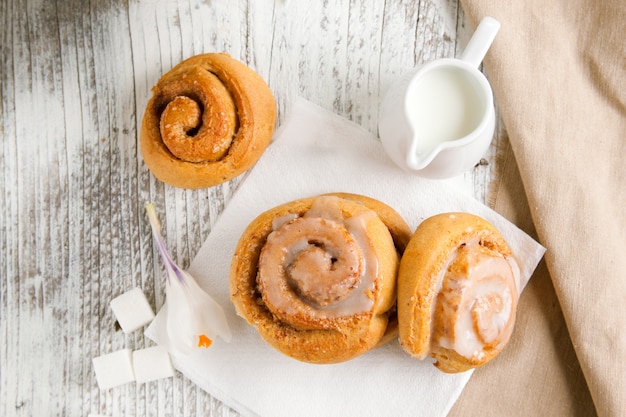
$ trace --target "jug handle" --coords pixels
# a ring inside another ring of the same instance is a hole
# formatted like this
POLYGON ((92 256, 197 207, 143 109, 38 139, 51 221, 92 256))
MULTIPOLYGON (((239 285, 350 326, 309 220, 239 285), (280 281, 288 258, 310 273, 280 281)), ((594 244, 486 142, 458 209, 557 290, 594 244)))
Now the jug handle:
POLYGON ((463 52, 460 59, 477 68, 483 60, 495 37, 500 28, 500 22, 493 18, 488 16, 487 16, 482 19, 463 52))

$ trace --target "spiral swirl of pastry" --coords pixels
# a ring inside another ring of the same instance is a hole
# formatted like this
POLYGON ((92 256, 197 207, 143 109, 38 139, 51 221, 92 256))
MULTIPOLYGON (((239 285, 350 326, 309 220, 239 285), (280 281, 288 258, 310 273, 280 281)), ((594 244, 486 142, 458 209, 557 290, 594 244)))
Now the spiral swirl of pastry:
POLYGON ((390 324, 390 316, 395 314, 396 277, 400 254, 410 236, 410 230, 402 218, 382 203, 363 196, 342 194, 321 196, 294 201, 272 209, 262 214, 251 223, 241 237, 233 257, 230 276, 231 298, 239 314, 256 327, 262 338, 276 349, 298 360, 314 363, 333 363, 351 359, 377 346, 393 328, 390 324))
POLYGON ((175 186, 185 188, 200 188, 212 186, 230 180, 251 167, 260 157, 270 142, 275 125, 276 107, 272 92, 262 78, 249 67, 225 54, 210 53, 192 57, 180 63, 162 77, 153 89, 153 96, 148 103, 142 123, 140 138, 141 151, 147 166, 158 179, 175 186))
POLYGON ((401 263, 398 278, 398 313, 401 344, 406 351, 422 360, 429 355, 436 359, 436 366, 446 372, 461 372, 482 365, 497 355, 508 342, 514 327, 519 291, 519 269, 505 241, 491 224, 479 217, 465 213, 446 213, 426 219, 418 228, 410 241, 401 263))
MULTIPOLYGON (((281 226, 270 234, 263 248, 259 262, 258 284, 264 301, 272 313, 283 321, 302 328, 325 328, 325 323, 316 319, 329 317, 346 310, 350 314, 369 310, 374 302, 368 296, 377 265, 375 256, 367 261, 365 251, 352 235, 359 230, 360 223, 345 224, 342 219, 328 219, 321 217, 297 217, 281 226), (343 306, 342 301, 351 296, 356 290, 361 294, 354 307, 343 306)), ((359 221, 367 221, 367 216, 361 216, 359 221)))

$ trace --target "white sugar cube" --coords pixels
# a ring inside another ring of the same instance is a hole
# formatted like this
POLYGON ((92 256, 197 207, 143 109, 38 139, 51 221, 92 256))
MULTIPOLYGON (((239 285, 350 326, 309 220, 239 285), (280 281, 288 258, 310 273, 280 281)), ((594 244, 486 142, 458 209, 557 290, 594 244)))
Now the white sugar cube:
POLYGON ((161 346, 156 346, 139 350, 133 352, 133 363, 136 380, 139 383, 143 383, 158 379, 170 377, 174 375, 174 370, 167 349, 161 346))
POLYGON ((110 303, 111 308, 123 332, 128 333, 132 332, 151 322, 155 315, 142 290, 138 288, 135 288, 113 299, 110 303))
POLYGON ((92 359, 98 385, 102 389, 107 389, 134 381, 135 378, 132 361, 132 351, 129 349, 123 349, 97 357, 92 359))

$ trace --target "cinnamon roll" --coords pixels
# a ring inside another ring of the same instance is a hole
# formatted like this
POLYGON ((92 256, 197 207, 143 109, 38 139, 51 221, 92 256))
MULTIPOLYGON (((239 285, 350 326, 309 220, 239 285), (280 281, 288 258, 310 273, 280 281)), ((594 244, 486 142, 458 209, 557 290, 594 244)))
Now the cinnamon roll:
POLYGON ((436 360, 435 366, 445 372, 452 373, 460 372, 481 366, 496 356, 508 342, 514 327, 518 299, 520 291, 519 268, 505 240, 491 224, 482 218, 466 213, 445 213, 427 219, 419 225, 408 245, 401 261, 398 277, 398 304, 399 336, 402 347, 410 354, 420 359, 430 356, 436 360))
POLYGON ((396 278, 400 255, 411 235, 409 227, 395 211, 379 201, 363 196, 348 194, 338 194, 307 198, 287 203, 267 211, 251 222, 240 238, 233 257, 230 274, 231 298, 239 315, 256 328, 262 338, 279 351, 298 360, 313 363, 334 363, 348 360, 366 352, 383 342, 393 338, 394 330, 390 318, 395 315, 396 278))
POLYGON ((146 165, 157 178, 173 186, 184 188, 205 188, 225 182, 239 175, 254 165, 269 144, 275 127, 276 111, 275 101, 271 91, 263 79, 249 67, 224 53, 209 53, 192 57, 180 63, 164 75, 153 88, 153 97, 149 100, 143 119, 140 134, 140 147, 146 165))

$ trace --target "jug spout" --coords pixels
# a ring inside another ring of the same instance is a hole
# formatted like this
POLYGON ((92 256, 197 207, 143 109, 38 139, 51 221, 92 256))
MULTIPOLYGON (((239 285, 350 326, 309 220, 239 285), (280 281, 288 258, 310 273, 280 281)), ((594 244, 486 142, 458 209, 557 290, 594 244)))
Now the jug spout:
POLYGON ((415 171, 419 171, 425 168, 435 157, 439 150, 439 146, 429 149, 423 149, 420 145, 419 138, 415 133, 409 145, 408 151, 406 155, 406 164, 410 169, 415 171))

